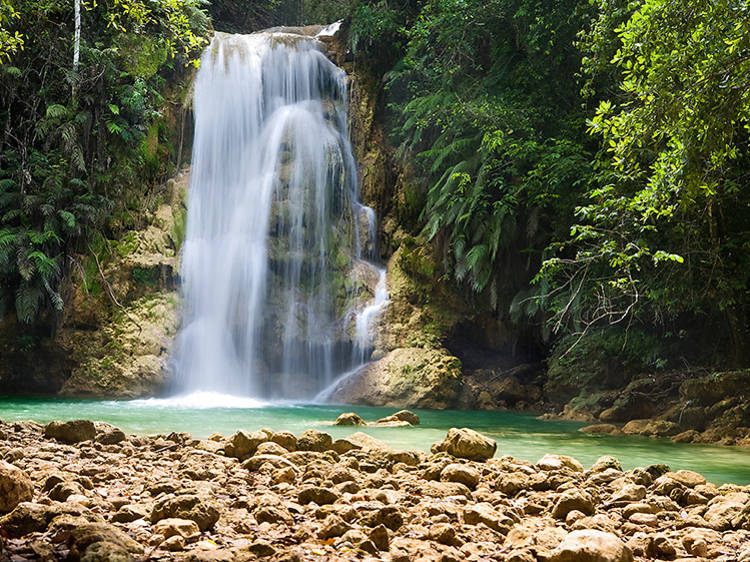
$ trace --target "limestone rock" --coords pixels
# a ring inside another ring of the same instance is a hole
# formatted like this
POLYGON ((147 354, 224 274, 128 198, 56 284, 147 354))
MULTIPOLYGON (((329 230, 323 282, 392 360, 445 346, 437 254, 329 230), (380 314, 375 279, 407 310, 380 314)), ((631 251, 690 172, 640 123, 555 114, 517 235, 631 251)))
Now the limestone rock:
POLYGON ((627 435, 632 435, 636 434, 657 437, 669 437, 675 435, 680 432, 680 426, 676 423, 663 420, 643 419, 629 421, 621 430, 627 435))
POLYGON ((90 561, 92 562, 97 560, 104 561, 129 560, 133 559, 133 555, 142 553, 144 548, 117 527, 103 523, 86 523, 79 525, 73 526, 70 531, 71 548, 70 553, 70 558, 90 561))
POLYGON ((205 531, 213 527, 220 515, 218 509, 212 504, 202 499, 196 495, 188 494, 184 494, 172 498, 168 497, 161 500, 155 504, 150 517, 151 522, 155 523, 163 519, 170 518, 188 519, 194 521, 201 531, 205 531))
POLYGON ((366 425, 366 423, 360 416, 353 412, 343 413, 334 421, 334 425, 351 426, 359 426, 366 425))
POLYGON ((592 466, 590 470, 593 473, 599 473, 609 469, 613 469, 619 472, 623 471, 622 470, 622 466, 618 459, 612 456, 605 455, 599 458, 592 466))
POLYGON ((318 532, 318 537, 323 540, 338 537, 349 531, 350 527, 341 517, 335 514, 331 514, 326 518, 318 532))
POLYGON ((154 526, 154 531, 168 539, 173 536, 179 536, 184 539, 190 539, 200 535, 200 529, 195 521, 187 519, 171 518, 159 520, 154 526))
POLYGON ((588 515, 593 515, 594 511, 594 505, 590 498, 580 490, 574 489, 563 492, 559 497, 552 510, 552 516, 561 519, 565 519, 569 512, 576 510, 588 515))
POLYGON ((549 559, 550 562, 632 562, 633 555, 630 549, 614 534, 595 530, 578 530, 570 533, 552 553, 549 559))
POLYGON ((55 514, 54 510, 49 506, 28 502, 23 502, 19 504, 9 513, 0 518, 0 528, 11 537, 19 537, 34 532, 41 532, 45 530, 49 521, 55 514))
POLYGON ((594 424, 586 426, 580 429, 581 432, 595 434, 614 434, 619 433, 620 430, 613 424, 605 423, 600 424, 594 424))
POLYGON ((72 444, 84 441, 93 440, 96 436, 96 429, 94 423, 89 420, 74 420, 66 422, 56 421, 51 422, 44 427, 44 436, 48 438, 53 438, 64 443, 72 444))
POLYGON ((224 448, 226 455, 232 457, 242 460, 255 454, 258 446, 269 439, 262 431, 255 431, 251 433, 241 430, 239 430, 229 438, 228 442, 224 448))
POLYGON ((339 383, 331 395, 331 399, 336 402, 382 406, 410 407, 432 409, 444 409, 457 403, 461 382, 461 362, 444 349, 409 347, 395 349, 382 358, 365 366, 357 373, 339 383))
POLYGON ((19 503, 32 500, 33 496, 33 485, 30 479, 21 469, 7 462, 0 460, 0 512, 9 512, 15 509, 19 503))
POLYGON ((476 469, 467 465, 454 463, 446 466, 442 471, 440 477, 441 481, 448 482, 459 482, 471 489, 475 489, 480 480, 480 472, 476 469))
POLYGON ((406 422, 410 425, 419 425, 420 421, 418 415, 408 410, 402 410, 391 415, 380 419, 375 422, 378 424, 382 424, 392 422, 406 422))
POLYGON ((431 446, 432 453, 445 452, 455 457, 481 461, 486 460, 493 457, 497 448, 497 443, 493 440, 484 436, 473 430, 466 428, 451 428, 448 432, 446 438, 441 442, 436 443, 431 446))
POLYGON ((337 493, 327 488, 314 486, 310 486, 300 490, 298 494, 298 500, 300 504, 305 505, 309 504, 311 502, 321 505, 331 504, 337 501, 339 497, 337 493))
POLYGON ((354 448, 365 450, 390 450, 391 448, 384 442, 362 432, 357 432, 347 437, 345 440, 354 445, 354 448))
POLYGON ((270 438, 270 441, 278 444, 285 448, 288 451, 296 451, 297 447, 297 438, 294 434, 289 431, 280 431, 272 434, 270 438))
POLYGON ((584 468, 582 464, 572 457, 562 455, 546 454, 536 464, 543 470, 559 470, 563 468, 567 468, 575 472, 583 472, 584 468))
POLYGON ((314 429, 310 429, 301 434, 297 441, 297 451, 306 451, 323 452, 327 450, 330 450, 333 442, 332 437, 328 434, 314 429))
POLYGON ((501 514, 489 503, 478 503, 465 509, 463 513, 464 522, 468 525, 475 525, 482 523, 494 530, 503 534, 507 534, 516 522, 512 519, 501 514))

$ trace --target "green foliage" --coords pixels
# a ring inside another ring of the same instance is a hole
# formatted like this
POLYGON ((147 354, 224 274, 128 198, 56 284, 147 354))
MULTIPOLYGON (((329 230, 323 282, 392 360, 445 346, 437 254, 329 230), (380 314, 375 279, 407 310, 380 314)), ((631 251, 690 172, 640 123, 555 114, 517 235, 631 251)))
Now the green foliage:
POLYGON ((31 322, 45 308, 59 311, 63 305, 59 285, 72 263, 70 255, 84 248, 96 231, 110 232, 135 189, 142 193, 159 178, 158 125, 165 82, 179 80, 186 66, 196 63, 209 26, 198 0, 170 0, 154 3, 137 0, 109 0, 99 3, 83 3, 80 62, 76 70, 72 66, 73 3, 61 0, 33 0, 17 3, 11 13, 4 2, 0 11, 0 58, 10 57, 10 63, 0 65, 0 122, 4 123, 0 139, 0 313, 14 309, 22 322, 31 322), (23 40, 23 49, 8 48, 3 30, 23 40))
POLYGON ((20 15, 15 9, 11 0, 0 0, 0 64, 9 61, 12 55, 23 48, 23 38, 19 31, 11 31, 10 26, 14 24, 14 19, 19 19, 20 15))
POLYGON ((583 38, 588 93, 600 89, 608 95, 589 122, 589 131, 602 141, 602 149, 596 160, 597 172, 587 202, 576 211, 580 224, 572 228, 570 250, 546 262, 546 274, 558 288, 550 300, 557 314, 557 326, 582 330, 597 323, 642 322, 663 331, 698 322, 712 327, 711 339, 733 345, 735 362, 742 362, 748 332, 750 276, 750 193, 747 189, 750 165, 750 6, 744 0, 690 0, 676 3, 659 0, 644 0, 633 3, 599 1, 599 20, 583 38), (601 86, 605 75, 616 76, 619 92, 601 86))
MULTIPOLYGON (((539 266, 539 255, 555 231, 565 232, 581 179, 588 174, 588 155, 583 127, 585 118, 575 76, 581 58, 574 46, 575 36, 587 20, 587 3, 571 0, 553 4, 523 0, 468 1, 464 0, 433 0, 424 2, 418 15, 404 31, 407 41, 405 56, 388 75, 394 135, 402 161, 415 158, 427 197, 423 215, 427 238, 439 240, 446 249, 446 267, 475 291, 487 293, 494 308, 503 297, 521 290, 539 266), (503 271, 512 263, 522 271, 509 277, 503 271)), ((376 20, 388 39, 393 32, 393 20, 385 17, 358 20, 360 14, 355 12, 351 29, 371 27, 376 20)))

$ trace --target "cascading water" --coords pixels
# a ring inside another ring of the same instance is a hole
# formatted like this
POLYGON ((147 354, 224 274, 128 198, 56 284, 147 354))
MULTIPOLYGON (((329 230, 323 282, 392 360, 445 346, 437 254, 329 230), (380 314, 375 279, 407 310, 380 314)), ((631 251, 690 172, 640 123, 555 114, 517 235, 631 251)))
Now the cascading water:
POLYGON ((203 55, 195 84, 195 133, 186 236, 183 252, 183 319, 174 357, 176 391, 183 393, 202 391, 267 398, 310 398, 341 374, 364 362, 371 348, 372 323, 387 302, 384 272, 370 263, 375 253, 375 212, 358 201, 356 168, 347 133, 347 93, 345 72, 325 57, 316 38, 281 32, 264 32, 250 35, 216 34, 203 55), (362 304, 362 296, 369 296, 356 272, 362 268, 378 280, 373 304, 362 304))

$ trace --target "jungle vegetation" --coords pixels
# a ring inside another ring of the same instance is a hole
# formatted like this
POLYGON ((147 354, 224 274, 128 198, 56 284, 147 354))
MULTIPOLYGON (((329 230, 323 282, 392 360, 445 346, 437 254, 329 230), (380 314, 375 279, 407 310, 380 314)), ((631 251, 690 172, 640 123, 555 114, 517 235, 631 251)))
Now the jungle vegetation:
POLYGON ((481 305, 507 321, 534 326, 542 343, 563 356, 582 339, 661 347, 656 353, 629 350, 658 369, 682 360, 737 367, 746 364, 750 316, 750 4, 745 0, 560 0, 217 0, 205 6, 198 0, 110 0, 81 3, 80 62, 73 64, 74 4, 63 0, 0 0, 0 303, 30 323, 39 312, 63 307, 58 284, 71 268, 70 256, 97 232, 127 227, 132 220, 132 194, 168 173, 150 151, 166 90, 196 59, 210 27, 207 11, 217 29, 246 32, 274 25, 320 23, 343 18, 355 64, 379 76, 386 90, 385 122, 409 196, 400 213, 409 231, 438 248, 443 258, 439 269, 481 305))

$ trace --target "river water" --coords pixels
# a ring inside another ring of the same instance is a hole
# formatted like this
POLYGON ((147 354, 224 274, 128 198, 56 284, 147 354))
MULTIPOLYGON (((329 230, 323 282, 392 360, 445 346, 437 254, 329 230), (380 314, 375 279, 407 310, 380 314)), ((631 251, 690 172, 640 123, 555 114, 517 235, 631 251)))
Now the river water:
POLYGON ((311 428, 329 432, 336 438, 344 437, 356 431, 364 431, 397 449, 415 449, 428 451, 430 444, 443 438, 450 427, 470 427, 498 440, 498 456, 509 455, 534 462, 547 453, 565 454, 575 457, 588 468, 600 455, 612 455, 618 458, 626 469, 657 463, 667 463, 673 470, 688 469, 698 471, 716 484, 728 482, 744 485, 750 484, 750 449, 690 444, 675 444, 666 439, 583 434, 579 430, 581 423, 537 420, 533 415, 508 412, 450 411, 417 411, 422 423, 415 427, 380 428, 374 427, 358 428, 333 426, 331 422, 342 412, 354 411, 369 422, 392 413, 397 409, 358 406, 282 404, 266 404, 250 399, 204 393, 187 397, 124 401, 47 398, 0 398, 0 420, 9 421, 32 419, 44 423, 52 420, 84 418, 109 422, 128 432, 146 434, 186 431, 199 438, 204 438, 214 431, 228 435, 239 429, 253 430, 263 427, 300 433, 311 428))

